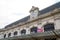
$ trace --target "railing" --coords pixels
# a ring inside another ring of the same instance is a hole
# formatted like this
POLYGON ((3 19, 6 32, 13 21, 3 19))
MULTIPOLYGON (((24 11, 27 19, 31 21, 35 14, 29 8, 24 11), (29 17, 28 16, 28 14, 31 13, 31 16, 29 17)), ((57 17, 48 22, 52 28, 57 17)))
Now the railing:
POLYGON ((30 38, 34 38, 41 37, 39 38, 44 37, 42 38, 46 37, 55 36, 53 37, 57 36, 55 37, 60 37, 60 28, 59 30, 49 31, 38 33, 33 33, 24 35, 11 37, 7 38, 1 39, 0 40, 8 40, 17 39, 21 39, 30 38))

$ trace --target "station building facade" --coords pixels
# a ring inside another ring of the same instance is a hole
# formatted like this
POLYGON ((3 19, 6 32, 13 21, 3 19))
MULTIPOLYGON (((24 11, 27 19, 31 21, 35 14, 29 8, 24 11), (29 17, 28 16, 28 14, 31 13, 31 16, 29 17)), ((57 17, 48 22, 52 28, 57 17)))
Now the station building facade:
POLYGON ((30 15, 19 20, 6 26, 4 27, 6 28, 0 29, 0 40, 60 40, 60 2, 59 2, 46 8, 42 10, 38 10, 40 9, 37 7, 32 6, 31 10, 29 11, 30 13, 30 15))

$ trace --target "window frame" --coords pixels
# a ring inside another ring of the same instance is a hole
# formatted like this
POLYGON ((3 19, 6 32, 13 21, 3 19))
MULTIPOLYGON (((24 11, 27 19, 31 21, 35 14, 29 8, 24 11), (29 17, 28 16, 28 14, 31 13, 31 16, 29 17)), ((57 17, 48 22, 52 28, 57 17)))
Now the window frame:
POLYGON ((18 34, 18 31, 15 31, 14 34, 14 36, 18 34))
POLYGON ((11 35, 11 33, 9 33, 8 36, 9 38, 11 35))
POLYGON ((30 33, 37 33, 37 29, 39 29, 37 27, 33 27, 31 28, 30 29, 30 33))
POLYGON ((4 34, 4 38, 6 38, 6 34, 4 34))
POLYGON ((21 34, 26 34, 26 29, 22 29, 21 32, 21 34))

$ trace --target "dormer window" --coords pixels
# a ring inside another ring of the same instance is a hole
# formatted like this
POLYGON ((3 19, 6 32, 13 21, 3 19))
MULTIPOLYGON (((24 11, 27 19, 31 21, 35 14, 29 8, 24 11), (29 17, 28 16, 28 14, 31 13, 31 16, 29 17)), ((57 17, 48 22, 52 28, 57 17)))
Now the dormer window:
POLYGON ((21 29, 21 34, 26 34, 26 30, 24 28, 22 31, 21 29))
POLYGON ((36 19, 38 17, 39 9, 40 8, 32 6, 31 10, 29 11, 30 13, 30 19, 36 19))

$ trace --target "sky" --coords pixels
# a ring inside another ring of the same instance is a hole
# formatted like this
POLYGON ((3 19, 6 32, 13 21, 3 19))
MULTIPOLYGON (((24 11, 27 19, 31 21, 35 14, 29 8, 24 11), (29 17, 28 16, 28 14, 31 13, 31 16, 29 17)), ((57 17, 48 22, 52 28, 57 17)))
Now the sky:
POLYGON ((39 7, 40 11, 41 10, 55 3, 60 2, 60 0, 0 0, 0 29, 5 27, 5 26, 14 22, 27 16, 30 15, 29 10, 30 10, 32 6, 39 7))

